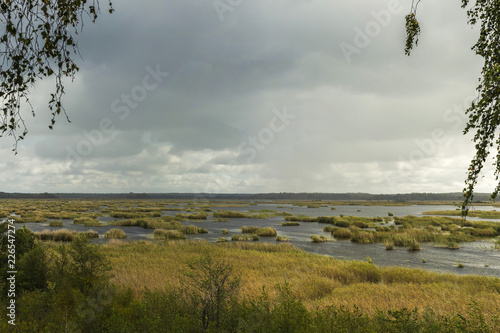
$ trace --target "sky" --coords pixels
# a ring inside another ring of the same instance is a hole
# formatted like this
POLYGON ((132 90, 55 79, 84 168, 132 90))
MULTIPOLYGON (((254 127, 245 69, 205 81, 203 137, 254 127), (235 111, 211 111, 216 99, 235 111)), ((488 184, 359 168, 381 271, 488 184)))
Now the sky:
MULTIPOLYGON (((375 193, 458 192, 463 189, 468 165, 475 152, 471 135, 463 136, 466 120, 465 111, 476 94, 475 89, 483 61, 471 51, 479 30, 468 25, 465 11, 456 0, 422 1, 417 9, 422 31, 419 44, 410 57, 404 54, 404 17, 410 10, 411 0, 150 0, 146 2, 123 0, 114 3, 115 13, 108 15, 105 3, 101 2, 103 13, 95 25, 87 21, 79 39, 79 72, 73 82, 67 79, 63 102, 71 122, 60 116, 53 130, 49 130, 50 116, 47 106, 54 80, 40 81, 30 96, 37 115, 33 119, 26 108, 24 115, 30 134, 18 145, 18 155, 13 155, 11 138, 0 138, 0 192, 87 192, 91 193, 136 192, 166 193, 170 192, 245 193, 282 192, 362 192, 375 193)), ((490 192, 494 187, 491 168, 477 187, 478 192, 490 192)))

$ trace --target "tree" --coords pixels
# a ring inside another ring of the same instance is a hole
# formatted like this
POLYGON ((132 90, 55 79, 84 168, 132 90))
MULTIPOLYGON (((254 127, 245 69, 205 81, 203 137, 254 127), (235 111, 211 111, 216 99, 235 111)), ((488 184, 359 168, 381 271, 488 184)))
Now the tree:
POLYGON ((209 254, 204 254, 198 259, 189 265, 190 271, 187 275, 191 280, 189 295, 197 311, 197 316, 201 322, 203 332, 207 332, 209 328, 214 327, 218 331, 222 325, 224 319, 230 319, 230 311, 231 305, 236 303, 236 298, 240 285, 240 278, 233 275, 233 267, 229 262, 214 260, 209 254))
MULTIPOLYGON (((0 38, 0 76, 1 80, 0 89, 1 106, 0 113, 0 137, 7 135, 13 137, 14 141, 13 151, 17 152, 17 145, 28 133, 21 111, 25 103, 35 117, 35 111, 30 102, 30 91, 38 81, 47 78, 53 78, 55 82, 55 89, 48 104, 52 117, 49 128, 53 128, 57 116, 63 113, 69 121, 61 100, 65 92, 63 80, 65 77, 73 79, 79 68, 74 61, 73 56, 78 54, 78 46, 76 36, 82 31, 84 23, 84 16, 88 16, 94 24, 100 12, 99 0, 9 0, 0 2, 0 23, 3 33, 0 38)), ((111 0, 107 0, 109 4, 109 13, 113 12, 111 0)))
MULTIPOLYGON (((476 153, 470 163, 463 193, 464 200, 462 204, 462 211, 463 217, 467 215, 469 205, 473 201, 475 185, 493 146, 497 148, 496 156, 493 157, 493 164, 496 168, 494 174, 497 184, 491 195, 491 200, 495 199, 500 191, 499 177, 500 173, 500 136, 497 132, 500 122, 500 4, 500 0, 477 0, 472 2, 468 0, 462 0, 462 8, 467 9, 468 23, 473 26, 480 24, 479 38, 472 48, 475 53, 484 59, 484 63, 476 90, 478 95, 466 112, 469 118, 464 131, 464 135, 475 130, 474 140, 476 153)), ((411 11, 406 17, 406 28, 407 36, 405 52, 409 56, 413 47, 417 45, 420 32, 420 27, 416 18, 417 7, 421 0, 413 0, 411 11)))

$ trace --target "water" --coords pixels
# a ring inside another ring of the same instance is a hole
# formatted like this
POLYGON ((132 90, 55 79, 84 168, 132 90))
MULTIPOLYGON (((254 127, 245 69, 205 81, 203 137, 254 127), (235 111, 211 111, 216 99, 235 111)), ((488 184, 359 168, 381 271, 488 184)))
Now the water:
MULTIPOLYGON (((430 270, 444 273, 492 275, 500 277, 500 251, 494 249, 491 241, 478 241, 470 243, 461 243, 459 250, 453 250, 435 247, 430 244, 421 244, 421 251, 411 252, 404 248, 396 248, 391 251, 387 251, 384 244, 359 244, 348 241, 335 241, 323 243, 311 243, 311 235, 330 235, 322 231, 325 224, 300 222, 300 226, 282 226, 283 217, 275 217, 267 219, 230 219, 226 222, 219 222, 210 217, 204 222, 187 221, 182 223, 187 226, 191 224, 208 229, 208 234, 187 235, 188 239, 202 239, 214 243, 218 238, 223 237, 230 239, 233 234, 241 234, 241 226, 274 227, 278 234, 290 238, 291 244, 306 251, 345 260, 366 260, 369 256, 377 266, 397 266, 430 270), (224 236, 221 232, 222 229, 227 229, 230 233, 224 236), (463 264, 464 268, 456 267, 459 262, 463 264)), ((389 212, 400 217, 409 215, 422 216, 422 212, 440 210, 456 210, 455 206, 437 205, 391 206, 335 206, 335 211, 330 207, 310 208, 287 204, 265 203, 242 207, 215 207, 211 210, 230 210, 244 212, 255 210, 269 209, 287 212, 297 215, 306 215, 311 217, 348 215, 366 217, 387 216, 389 212)), ((95 242, 106 242, 102 237, 105 232, 113 228, 121 228, 126 232, 128 240, 152 240, 152 230, 148 230, 141 227, 119 227, 115 226, 87 227, 80 225, 74 225, 71 220, 63 220, 64 228, 77 231, 86 231, 92 229, 98 232, 101 237, 95 242)), ((26 223, 27 227, 33 231, 52 230, 61 229, 56 227, 49 227, 48 223, 26 223)), ((259 242, 277 243, 274 238, 261 237, 259 242)), ((174 215, 183 211, 165 211, 163 215, 174 215)), ((97 218, 105 223, 116 219, 107 217, 97 218)), ((493 210, 498 208, 485 206, 480 210, 493 210)), ((477 218, 468 218, 472 220, 480 220, 477 218)))

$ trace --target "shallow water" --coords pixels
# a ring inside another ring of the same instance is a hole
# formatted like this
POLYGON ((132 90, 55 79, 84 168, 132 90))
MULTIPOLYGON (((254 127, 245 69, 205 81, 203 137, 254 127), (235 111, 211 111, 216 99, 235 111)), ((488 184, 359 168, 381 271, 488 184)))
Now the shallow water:
MULTIPOLYGON (((308 252, 331 256, 338 259, 355 260, 365 260, 369 256, 377 266, 397 266, 414 268, 458 274, 475 274, 500 276, 500 250, 495 250, 491 241, 479 241, 471 243, 459 243, 460 249, 456 250, 435 247, 429 244, 421 244, 421 251, 412 252, 402 248, 387 251, 384 244, 359 244, 348 241, 335 241, 323 243, 312 243, 310 238, 312 234, 330 236, 322 230, 325 224, 300 222, 300 226, 282 226, 283 217, 275 217, 267 219, 230 219, 226 222, 218 222, 215 218, 210 218, 203 222, 186 221, 182 223, 187 226, 191 224, 208 229, 208 234, 187 235, 188 239, 201 239, 211 242, 215 242, 217 238, 224 237, 230 239, 233 234, 241 234, 241 226, 274 227, 280 235, 289 237, 291 244, 308 252), (229 235, 222 235, 221 229, 228 229, 229 235), (459 262, 464 265, 463 269, 456 266, 459 262)), ((348 215, 366 217, 387 216, 390 211, 395 216, 405 216, 409 215, 422 216, 422 212, 440 210, 455 210, 455 206, 435 205, 401 206, 335 206, 336 210, 332 210, 331 207, 311 208, 280 204, 270 203, 238 207, 214 207, 213 210, 229 210, 245 212, 252 210, 269 209, 288 212, 295 215, 320 216, 331 216, 348 215)), ((113 228, 121 228, 126 232, 128 240, 152 240, 152 231, 141 227, 119 227, 115 226, 87 227, 80 225, 74 225, 71 220, 63 220, 64 228, 77 231, 86 231, 92 229, 99 233, 100 237, 96 242, 106 242, 102 234, 113 228)), ((57 227, 49 227, 48 223, 26 223, 27 227, 33 231, 52 230, 61 229, 57 227)), ((260 237, 260 242, 277 243, 274 238, 260 237)), ((105 217, 97 219, 103 222, 107 222, 118 219, 105 217)), ((165 211, 163 215, 174 215, 183 211, 165 211)), ((484 206, 480 210, 493 210, 499 208, 484 206)), ((481 220, 478 218, 468 218, 472 220, 481 220)))

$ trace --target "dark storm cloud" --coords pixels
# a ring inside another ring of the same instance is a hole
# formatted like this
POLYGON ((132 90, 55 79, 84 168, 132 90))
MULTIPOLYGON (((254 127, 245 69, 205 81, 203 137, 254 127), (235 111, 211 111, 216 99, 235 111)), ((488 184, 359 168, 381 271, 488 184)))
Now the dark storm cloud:
MULTIPOLYGON (((471 151, 466 140, 460 137, 464 124, 464 100, 474 94, 474 85, 482 63, 469 50, 478 32, 467 27, 464 11, 454 2, 422 3, 419 7, 422 27, 420 45, 409 58, 404 55, 404 14, 409 11, 407 3, 393 0, 363 1, 244 1, 225 11, 215 10, 213 0, 185 0, 140 2, 129 0, 116 3, 114 15, 103 15, 96 25, 86 24, 79 43, 82 56, 81 71, 73 83, 68 83, 65 103, 71 123, 60 117, 54 131, 46 131, 50 116, 42 113, 29 123, 32 135, 23 143, 22 156, 0 165, 6 190, 101 192, 132 191, 195 191, 244 192, 263 191, 394 192, 451 190, 461 178, 471 151), (432 132, 441 130, 446 140, 433 142, 432 132), (412 169, 408 176, 400 177, 403 164, 412 169), (290 119, 280 120, 276 112, 288 112, 290 119), (345 45, 357 51, 346 55, 345 45), (451 142, 461 142, 459 150, 451 142), (14 180, 24 178, 22 186, 14 180)), ((50 81, 37 87, 35 105, 42 108, 49 90, 50 81)), ((8 143, 0 142, 2 156, 10 156, 8 143)))

